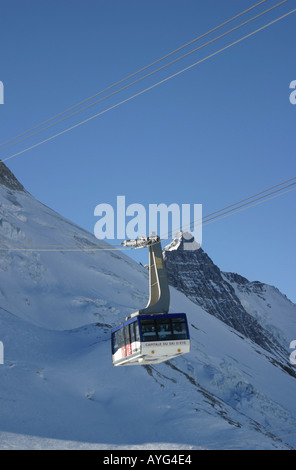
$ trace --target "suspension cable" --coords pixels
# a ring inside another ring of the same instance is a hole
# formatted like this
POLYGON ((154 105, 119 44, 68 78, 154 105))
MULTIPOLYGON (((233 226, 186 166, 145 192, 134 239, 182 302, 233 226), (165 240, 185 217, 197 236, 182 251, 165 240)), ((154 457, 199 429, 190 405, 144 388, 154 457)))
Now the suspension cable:
POLYGON ((114 109, 127 102, 155 88, 157 86, 164 83, 173 78, 174 78, 188 70, 226 50, 233 46, 250 37, 262 30, 288 16, 296 11, 296 8, 260 27, 248 34, 238 39, 214 52, 205 57, 182 69, 161 80, 150 86, 107 108, 65 129, 16 153, 7 157, 2 160, 3 162, 20 155, 45 143, 69 131, 74 129, 83 124, 95 118, 104 114, 109 111, 114 109))
MULTIPOLYGON (((201 39, 206 36, 248 12, 260 5, 266 2, 266 0, 261 0, 261 1, 217 26, 190 41, 167 54, 151 63, 141 68, 135 72, 120 80, 100 91, 74 105, 35 126, 21 133, 10 139, 0 143, 0 147, 2 147, 6 144, 24 135, 61 116, 83 104, 100 95, 121 84, 131 78, 137 75, 160 62, 201 39)), ((77 113, 74 113, 69 116, 65 118, 30 135, 12 144, 1 149, 0 150, 1 151, 34 135, 54 125, 63 120, 68 118, 77 113)), ((92 106, 102 100, 99 100, 94 103, 89 105, 92 106)), ((80 112, 83 110, 88 108, 88 106, 76 112, 80 112)), ((123 86, 119 91, 126 89, 123 86)), ((289 0, 285 0, 280 3, 284 3, 289 0)), ((112 96, 113 93, 107 96, 112 96)), ((275 8, 277 5, 271 8, 275 8)))

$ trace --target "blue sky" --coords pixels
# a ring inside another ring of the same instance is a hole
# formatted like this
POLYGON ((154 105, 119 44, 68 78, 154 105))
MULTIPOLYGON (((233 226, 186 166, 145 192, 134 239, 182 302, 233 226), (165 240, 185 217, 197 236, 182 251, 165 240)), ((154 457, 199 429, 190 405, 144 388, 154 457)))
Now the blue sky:
MULTIPOLYGON (((95 225, 94 208, 101 203, 115 204, 117 195, 126 195, 126 204, 137 203, 147 206, 153 203, 202 204, 205 215, 295 176, 295 134, 296 106, 289 103, 290 81, 296 80, 295 61, 296 12, 172 79, 71 131, 7 161, 7 165, 27 189, 39 200, 92 233, 95 225)), ((0 142, 5 141, 85 99, 204 33, 258 2, 247 0, 65 0, 2 0, 0 6, 0 79, 4 84, 5 104, 0 106, 0 142)), ((222 270, 237 272, 251 280, 258 280, 274 285, 295 302, 295 202, 296 192, 292 192, 204 227, 202 247, 222 270)), ((3 159, 120 101, 214 52, 294 8, 296 3, 289 0, 281 6, 260 18, 125 91, 40 134, 1 152, 3 159)), ((279 2, 268 0, 245 16, 220 30, 219 34, 279 2)), ((149 256, 145 249, 128 252, 139 261, 146 262, 149 256)), ((218 32, 207 38, 213 39, 218 32)))

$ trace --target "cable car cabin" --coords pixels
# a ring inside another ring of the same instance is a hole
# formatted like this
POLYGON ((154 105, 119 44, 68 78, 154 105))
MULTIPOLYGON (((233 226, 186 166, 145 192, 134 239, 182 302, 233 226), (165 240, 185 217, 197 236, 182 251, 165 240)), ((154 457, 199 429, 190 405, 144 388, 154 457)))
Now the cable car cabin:
POLYGON ((113 366, 126 365, 140 365, 160 363, 190 351, 190 342, 188 326, 185 313, 176 313, 172 314, 139 314, 111 330, 112 356, 113 366))

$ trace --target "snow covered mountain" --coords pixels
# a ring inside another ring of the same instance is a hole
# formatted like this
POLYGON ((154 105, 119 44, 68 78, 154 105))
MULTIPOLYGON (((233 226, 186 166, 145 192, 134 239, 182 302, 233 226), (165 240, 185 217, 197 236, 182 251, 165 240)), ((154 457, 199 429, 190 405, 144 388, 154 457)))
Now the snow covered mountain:
POLYGON ((164 257, 169 277, 170 285, 181 291, 192 301, 246 337, 266 350, 273 353, 273 360, 276 356, 279 365, 286 371, 296 378, 296 372, 293 367, 287 364, 287 352, 289 347, 291 331, 295 328, 295 305, 275 288, 256 281, 251 282, 236 273, 223 273, 213 262, 210 258, 199 246, 191 235, 179 233, 179 237, 164 249, 164 257), (285 312, 285 322, 282 322, 282 312, 285 312), (186 242, 186 249, 183 248, 186 242))
POLYGON ((296 307, 274 288, 260 283, 251 283, 239 275, 220 272, 203 251, 193 251, 186 262, 180 248, 183 239, 177 240, 164 251, 171 279, 171 312, 187 312, 190 328, 192 346, 189 354, 158 365, 116 368, 112 366, 110 351, 110 328, 148 302, 148 274, 146 269, 121 252, 110 250, 110 246, 43 205, 27 192, 4 164, 0 163, 0 340, 4 347, 4 363, 0 365, 0 449, 94 448, 103 449, 224 449, 296 449, 295 368, 289 362, 289 342, 296 338, 296 307), (186 263, 191 263, 192 276, 185 272, 186 263))

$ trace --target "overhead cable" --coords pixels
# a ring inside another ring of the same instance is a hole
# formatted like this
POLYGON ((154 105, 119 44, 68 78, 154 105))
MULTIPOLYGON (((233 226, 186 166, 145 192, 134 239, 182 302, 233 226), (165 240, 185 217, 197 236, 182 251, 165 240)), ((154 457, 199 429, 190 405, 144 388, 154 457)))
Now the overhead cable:
MULTIPOLYGON (((121 84, 151 67, 162 61, 206 36, 238 18, 265 2, 267 0, 262 0, 251 7, 247 9, 201 35, 174 50, 144 67, 141 68, 135 72, 120 80, 100 91, 74 105, 48 119, 21 133, 10 139, 0 143, 0 148, 16 139, 25 135, 32 131, 78 107, 83 104, 100 95, 121 84)), ((126 88, 124 87, 119 90, 107 96, 72 114, 30 135, 12 144, 1 149, 0 150, 1 151, 26 139, 64 120, 78 113, 111 96, 126 88)), ((280 3, 284 3, 289 0, 285 0, 280 3)), ((146 77, 145 75, 141 80, 146 77)))
POLYGON ((187 71, 210 58, 211 58, 235 45, 259 32, 295 12, 296 8, 260 27, 248 34, 238 39, 214 52, 205 57, 182 69, 159 81, 140 91, 117 103, 67 128, 63 130, 16 153, 7 157, 2 159, 3 162, 20 155, 45 143, 65 133, 70 131, 87 122, 106 113, 139 96, 153 89, 159 85, 164 83, 173 78, 187 71))
MULTIPOLYGON (((195 226, 202 225, 206 225, 252 207, 280 196, 296 189, 296 176, 281 183, 276 184, 271 187, 223 208, 205 216, 200 219, 193 220, 188 224, 182 227, 182 231, 187 228, 188 230, 194 223, 195 226)), ((57 244, 27 244, 9 243, 9 245, 6 244, 0 245, 0 251, 54 252, 79 252, 120 251, 132 248, 130 247, 124 247, 121 245, 94 245, 90 247, 89 245, 80 246, 57 244)), ((171 237, 179 231, 180 231, 180 226, 171 231, 160 235, 161 241, 166 240, 171 237)))
MULTIPOLYGON (((284 194, 293 190, 296 189, 296 177, 294 177, 289 179, 257 193, 253 195, 231 204, 223 208, 213 212, 205 216, 200 219, 196 219, 187 224, 182 226, 182 230, 186 229, 190 229, 193 224, 196 227, 200 225, 204 225, 209 224, 211 220, 226 217, 226 214, 239 212, 238 209, 247 206, 252 207, 254 202, 266 198, 271 195, 282 191, 292 186, 294 187, 285 192, 277 195, 284 194), (276 191, 275 188, 279 188, 276 191), (278 187, 283 186, 280 188, 278 187)), ((169 235, 172 235, 181 230, 178 228, 174 228, 176 229, 161 235, 160 238, 168 238, 169 235)))

